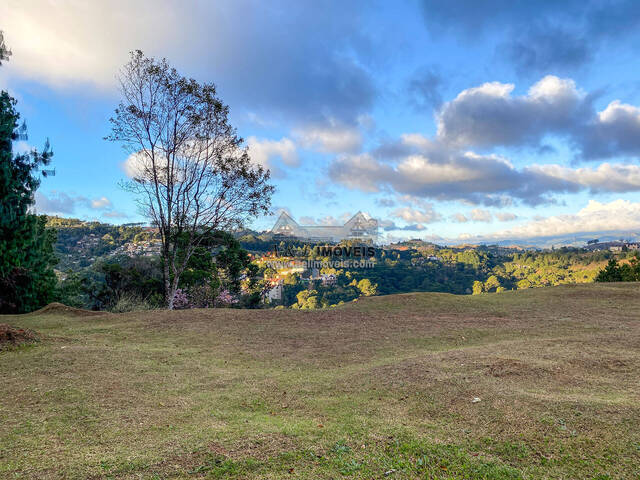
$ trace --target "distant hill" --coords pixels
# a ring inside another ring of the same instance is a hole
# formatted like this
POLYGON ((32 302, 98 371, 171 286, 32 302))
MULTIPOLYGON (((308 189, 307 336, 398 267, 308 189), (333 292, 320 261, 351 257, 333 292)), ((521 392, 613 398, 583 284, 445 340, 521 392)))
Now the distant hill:
POLYGON ((114 225, 95 221, 87 221, 51 216, 47 220, 47 226, 57 229, 57 241, 54 246, 54 250, 59 260, 57 271, 77 271, 92 265, 98 258, 103 256, 136 251, 141 254, 159 251, 154 245, 159 239, 155 229, 139 224, 114 225))

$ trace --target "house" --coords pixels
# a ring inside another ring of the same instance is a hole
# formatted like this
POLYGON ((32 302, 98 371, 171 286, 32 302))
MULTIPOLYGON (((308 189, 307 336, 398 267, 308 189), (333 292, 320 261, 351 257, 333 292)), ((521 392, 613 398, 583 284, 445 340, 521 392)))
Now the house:
POLYGON ((283 294, 283 285, 282 280, 279 280, 274 283, 272 283, 271 287, 264 295, 264 302, 271 302, 275 300, 279 301, 282 300, 283 294))
POLYGON ((320 276, 323 287, 324 286, 328 286, 335 285, 336 281, 336 276, 333 274, 323 274, 320 276))

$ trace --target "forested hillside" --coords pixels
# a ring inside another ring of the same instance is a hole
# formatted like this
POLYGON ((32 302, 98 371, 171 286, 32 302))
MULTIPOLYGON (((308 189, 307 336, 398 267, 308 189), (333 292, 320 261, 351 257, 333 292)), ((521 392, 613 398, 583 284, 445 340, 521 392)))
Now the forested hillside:
MULTIPOLYGON (((425 291, 465 294, 474 294, 566 284, 593 282, 610 259, 627 266, 636 252, 567 248, 555 250, 535 250, 518 247, 472 246, 445 247, 416 240, 376 248, 365 268, 306 267, 290 268, 286 262, 309 265, 312 261, 326 261, 314 244, 290 239, 274 238, 270 234, 244 231, 228 237, 217 236, 192 259, 180 287, 178 308, 203 306, 287 307, 309 309, 328 307, 366 296, 425 291)), ((57 230, 56 254, 59 260, 57 300, 71 305, 93 309, 115 309, 150 308, 159 306, 162 300, 162 276, 158 256, 160 245, 154 230, 141 224, 114 225, 49 216, 47 225, 57 230)))

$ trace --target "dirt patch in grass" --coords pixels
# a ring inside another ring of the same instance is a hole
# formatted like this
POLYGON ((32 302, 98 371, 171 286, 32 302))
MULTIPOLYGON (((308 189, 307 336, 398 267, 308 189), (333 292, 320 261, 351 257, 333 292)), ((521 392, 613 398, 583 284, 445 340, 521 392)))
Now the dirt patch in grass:
POLYGON ((486 373, 496 378, 513 377, 536 375, 541 375, 549 372, 543 368, 535 367, 521 361, 514 359, 498 359, 486 366, 486 373))
POLYGON ((0 351, 8 347, 31 343, 38 341, 38 337, 35 332, 27 329, 13 327, 7 324, 0 324, 0 351))
POLYGON ((57 302, 53 302, 40 309, 35 311, 30 314, 35 315, 55 314, 69 316, 75 316, 82 317, 87 316, 108 315, 108 312, 100 311, 94 311, 77 308, 68 306, 57 302))
POLYGON ((175 455, 149 468, 149 473, 154 473, 162 478, 176 476, 186 473, 196 478, 216 476, 228 470, 234 470, 236 465, 241 466, 246 463, 258 465, 275 460, 280 455, 297 449, 298 445, 293 439, 285 435, 273 433, 255 436, 238 441, 228 448, 217 442, 211 442, 205 446, 190 452, 179 455, 175 455))

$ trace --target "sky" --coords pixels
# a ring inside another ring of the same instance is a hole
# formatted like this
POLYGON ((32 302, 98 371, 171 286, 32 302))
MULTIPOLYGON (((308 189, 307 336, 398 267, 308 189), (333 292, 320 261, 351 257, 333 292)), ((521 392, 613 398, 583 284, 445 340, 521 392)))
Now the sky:
POLYGON ((383 243, 412 237, 445 243, 510 241, 522 243, 566 242, 606 235, 630 236, 640 231, 640 78, 636 75, 640 42, 640 1, 409 0, 405 1, 220 1, 118 0, 89 2, 76 0, 5 0, 0 3, 0 28, 13 55, 0 69, 0 86, 18 99, 18 108, 29 129, 29 139, 15 144, 16 151, 40 148, 48 137, 53 147, 56 176, 44 179, 35 199, 37 212, 116 223, 143 222, 133 196, 121 187, 127 179, 127 153, 117 144, 103 140, 110 132, 109 119, 119 100, 116 76, 132 50, 141 49, 147 56, 164 57, 184 75, 215 84, 254 162, 269 167, 275 187, 272 216, 257 218, 250 227, 269 230, 279 211, 286 210, 301 224, 340 224, 360 210, 378 219, 383 243))

